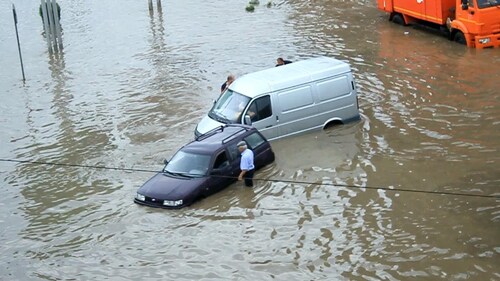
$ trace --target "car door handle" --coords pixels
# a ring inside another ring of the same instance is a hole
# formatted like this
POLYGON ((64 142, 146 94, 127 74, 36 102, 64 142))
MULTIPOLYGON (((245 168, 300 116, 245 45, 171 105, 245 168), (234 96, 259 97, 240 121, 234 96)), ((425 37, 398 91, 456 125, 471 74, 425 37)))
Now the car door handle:
POLYGON ((274 125, 269 125, 264 128, 269 128, 273 126, 274 125))

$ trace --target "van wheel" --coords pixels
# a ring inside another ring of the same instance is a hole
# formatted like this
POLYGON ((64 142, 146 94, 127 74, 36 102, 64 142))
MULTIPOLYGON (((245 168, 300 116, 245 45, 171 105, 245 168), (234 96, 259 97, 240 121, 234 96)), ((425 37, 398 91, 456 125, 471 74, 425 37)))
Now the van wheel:
POLYGON ((404 19, 403 18, 401 14, 395 14, 394 16, 393 14, 392 21, 393 23, 401 25, 405 25, 404 19))
POLYGON ((336 121, 332 121, 326 124, 323 129, 325 130, 344 124, 339 120, 334 120, 336 121))
POLYGON ((464 35, 461 31, 457 31, 454 36, 453 40, 458 43, 461 44, 466 45, 466 40, 464 35))

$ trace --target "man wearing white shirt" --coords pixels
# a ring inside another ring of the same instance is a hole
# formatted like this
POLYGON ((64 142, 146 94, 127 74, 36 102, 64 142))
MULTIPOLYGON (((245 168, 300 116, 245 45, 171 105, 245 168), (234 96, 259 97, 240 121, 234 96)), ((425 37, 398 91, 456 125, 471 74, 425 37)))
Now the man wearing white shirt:
POLYGON ((241 171, 239 175, 238 180, 242 180, 245 179, 245 185, 249 187, 253 187, 253 177, 255 168, 254 163, 254 155, 253 151, 247 148, 247 145, 245 141, 240 141, 237 145, 238 148, 241 154, 240 167, 241 171))

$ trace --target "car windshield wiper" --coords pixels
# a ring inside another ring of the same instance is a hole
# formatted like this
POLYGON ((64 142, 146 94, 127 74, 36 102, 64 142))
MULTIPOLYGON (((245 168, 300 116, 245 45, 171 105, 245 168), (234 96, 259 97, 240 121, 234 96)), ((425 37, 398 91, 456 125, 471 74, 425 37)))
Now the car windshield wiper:
POLYGON ((190 178, 193 176, 187 173, 179 172, 173 172, 166 170, 164 170, 164 173, 166 173, 176 176, 178 176, 190 178))

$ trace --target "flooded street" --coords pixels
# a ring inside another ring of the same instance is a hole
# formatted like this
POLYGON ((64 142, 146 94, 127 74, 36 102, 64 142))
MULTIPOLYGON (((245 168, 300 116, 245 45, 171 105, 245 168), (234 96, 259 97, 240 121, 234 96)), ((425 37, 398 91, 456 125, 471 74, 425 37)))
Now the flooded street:
POLYGON ((0 190, 0 280, 500 280, 500 49, 470 50, 430 31, 388 23, 388 15, 378 11, 374 1, 276 1, 269 9, 262 1, 252 14, 244 11, 248 1, 162 1, 163 10, 149 13, 147 1, 78 1, 60 0, 64 50, 61 54, 49 55, 38 10, 39 1, 0 1, 0 190), (136 190, 154 174, 119 169, 161 170, 163 161, 194 137, 195 126, 210 108, 229 72, 237 76, 274 66, 277 56, 295 61, 324 54, 350 63, 357 81, 361 121, 272 142, 277 161, 257 172, 254 189, 245 188, 241 182, 182 210, 160 210, 133 204, 136 190), (10 3, 15 3, 26 78, 23 84, 10 3), (9 160, 68 164, 73 166, 20 163, 9 160), (113 167, 118 169, 97 169, 83 166, 113 167))

